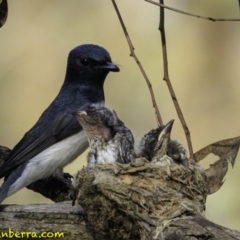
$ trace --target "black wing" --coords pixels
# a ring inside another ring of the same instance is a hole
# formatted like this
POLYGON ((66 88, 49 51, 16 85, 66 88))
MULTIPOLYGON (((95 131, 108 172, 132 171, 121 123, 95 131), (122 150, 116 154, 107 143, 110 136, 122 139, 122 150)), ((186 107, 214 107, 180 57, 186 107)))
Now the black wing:
POLYGON ((134 145, 132 135, 128 135, 132 133, 122 134, 118 133, 115 135, 115 139, 118 147, 119 157, 117 160, 117 162, 124 163, 128 163, 132 161, 134 150, 134 145))
POLYGON ((60 141, 82 130, 82 128, 75 117, 71 115, 66 115, 64 114, 59 117, 50 125, 53 126, 53 129, 44 129, 41 135, 37 135, 31 134, 31 130, 27 133, 25 135, 19 143, 15 146, 13 150, 9 156, 3 164, 0 169, 0 178, 7 176, 15 168, 24 163, 55 143, 60 141))

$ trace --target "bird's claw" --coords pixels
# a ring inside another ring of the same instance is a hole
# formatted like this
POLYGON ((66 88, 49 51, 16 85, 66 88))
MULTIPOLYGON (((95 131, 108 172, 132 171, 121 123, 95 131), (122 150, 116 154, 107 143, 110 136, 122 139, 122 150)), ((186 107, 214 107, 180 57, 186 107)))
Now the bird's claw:
POLYGON ((63 178, 70 180, 74 177, 70 174, 68 173, 63 173, 62 176, 63 174, 63 178))
POLYGON ((74 206, 77 198, 77 190, 76 189, 72 187, 73 188, 69 189, 68 197, 70 201, 71 199, 72 201, 72 206, 74 206))

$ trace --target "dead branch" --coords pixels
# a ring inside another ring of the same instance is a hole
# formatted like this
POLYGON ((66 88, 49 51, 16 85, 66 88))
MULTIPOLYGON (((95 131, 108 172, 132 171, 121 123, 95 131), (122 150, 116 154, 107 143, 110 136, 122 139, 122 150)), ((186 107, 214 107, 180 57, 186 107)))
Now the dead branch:
MULTIPOLYGON (((74 239, 93 240, 95 236, 90 233, 93 228, 92 228, 84 218, 84 214, 82 209, 79 205, 72 207, 71 202, 61 202, 63 203, 51 204, 25 205, 0 205, 0 239, 2 233, 9 233, 10 229, 13 232, 31 232, 36 234, 40 234, 42 232, 60 233, 65 235, 61 239, 69 239, 76 240, 74 239)), ((25 235, 22 239, 28 239, 25 235)))
POLYGON ((237 18, 231 19, 218 18, 206 17, 198 15, 197 15, 183 11, 167 6, 161 3, 157 3, 153 1, 149 0, 145 0, 145 1, 160 7, 165 8, 169 10, 170 10, 183 14, 194 17, 207 20, 215 22, 218 21, 240 21, 240 19, 237 18))
MULTIPOLYGON (((102 236, 94 231, 94 227, 85 219, 82 208, 79 206, 72 207, 71 202, 64 202, 62 203, 53 204, 23 205, 8 205, 10 206, 3 205, 0 209, 0 233, 9 233, 9 230, 16 232, 32 232, 38 234, 42 232, 60 233, 64 233, 64 239, 73 240, 77 239, 86 240, 92 240, 96 239, 100 240, 113 239, 106 236, 102 236)), ((176 239, 190 239, 190 235, 194 239, 203 239, 206 235, 208 239, 214 239, 218 240, 222 239, 227 240, 233 240, 240 239, 240 232, 238 231, 229 229, 213 223, 199 216, 187 216, 184 218, 177 218, 173 221, 166 221, 159 230, 162 230, 162 235, 158 239, 163 239, 167 240, 176 239)))
MULTIPOLYGON (((194 159, 192 143, 191 142, 190 132, 185 121, 184 117, 179 104, 171 83, 168 71, 168 62, 167 53, 166 40, 164 22, 164 8, 162 7, 160 7, 160 17, 159 28, 161 36, 161 40, 163 59, 164 76, 163 78, 165 81, 167 85, 171 96, 179 118, 184 130, 186 137, 187 140, 190 157, 192 159, 194 159)), ((160 0, 161 5, 163 5, 163 0, 160 0)))
POLYGON ((158 125, 163 125, 163 123, 155 98, 154 92, 152 88, 152 85, 147 75, 140 62, 135 53, 135 49, 133 45, 122 18, 116 3, 115 0, 112 0, 113 5, 116 12, 122 28, 127 41, 130 49, 130 56, 133 57, 137 64, 146 82, 149 89, 152 101, 153 106, 155 110, 155 113, 158 125))

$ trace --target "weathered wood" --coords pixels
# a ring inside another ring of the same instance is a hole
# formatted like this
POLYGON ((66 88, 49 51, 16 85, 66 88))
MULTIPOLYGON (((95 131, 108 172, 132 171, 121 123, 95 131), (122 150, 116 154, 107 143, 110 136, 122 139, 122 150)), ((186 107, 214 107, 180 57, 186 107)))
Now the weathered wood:
POLYGON ((204 218, 199 216, 192 216, 180 219, 176 219, 167 226, 166 225, 162 235, 162 239, 175 240, 189 240, 206 239, 227 240, 240 239, 240 232, 238 231, 229 229, 216 224, 211 222, 204 218))
MULTIPOLYGON (((25 231, 23 232, 34 232, 39 233, 44 231, 53 232, 64 232, 64 239, 79 239, 83 240, 104 239, 112 239, 110 238, 98 238, 91 235, 93 228, 84 218, 83 212, 81 206, 72 206, 70 202, 62 202, 64 203, 29 205, 5 205, 1 206, 0 219, 0 234, 3 232, 8 232, 10 227, 15 232, 25 231)), ((187 216, 183 218, 177 218, 173 221, 165 221, 159 229, 161 231, 161 235, 158 239, 175 240, 192 239, 190 240, 201 239, 210 239, 227 240, 240 239, 240 232, 223 227, 213 223, 202 217, 198 216, 187 216)))
POLYGON ((86 220, 85 220, 82 208, 78 205, 73 207, 70 202, 62 202, 64 203, 48 204, 26 205, 4 205, 0 206, 0 239, 2 232, 8 233, 10 228, 15 232, 34 232, 38 234, 42 232, 48 232, 55 233, 57 232, 64 233, 64 239, 77 239, 92 240, 93 238, 90 234, 89 229, 91 229, 90 225, 88 225, 86 220))

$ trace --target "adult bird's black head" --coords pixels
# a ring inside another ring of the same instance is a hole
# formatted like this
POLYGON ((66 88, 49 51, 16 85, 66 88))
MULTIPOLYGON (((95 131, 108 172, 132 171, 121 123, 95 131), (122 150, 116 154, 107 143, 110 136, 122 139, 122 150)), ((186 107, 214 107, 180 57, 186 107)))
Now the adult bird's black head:
POLYGON ((111 58, 108 52, 103 48, 99 46, 91 44, 85 44, 77 47, 70 51, 68 58, 67 69, 66 75, 65 82, 70 83, 75 83, 81 81, 82 85, 85 81, 87 85, 99 86, 103 86, 104 81, 107 75, 110 71, 115 72, 121 71, 116 65, 112 63, 111 58))
POLYGON ((94 103, 98 103, 105 100, 103 88, 104 82, 107 75, 110 71, 115 72, 121 71, 116 65, 112 63, 110 55, 105 49, 99 46, 91 44, 85 44, 77 47, 70 51, 68 58, 67 68, 65 80, 63 85, 61 91, 64 91, 70 89, 74 89, 74 91, 79 91, 81 95, 80 99, 84 99, 85 102, 94 103))

